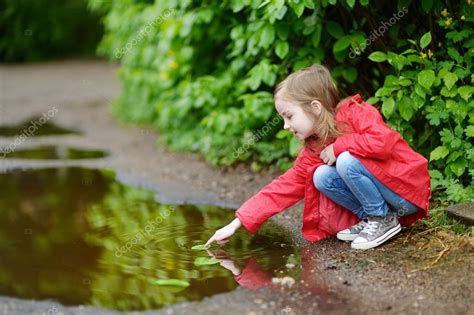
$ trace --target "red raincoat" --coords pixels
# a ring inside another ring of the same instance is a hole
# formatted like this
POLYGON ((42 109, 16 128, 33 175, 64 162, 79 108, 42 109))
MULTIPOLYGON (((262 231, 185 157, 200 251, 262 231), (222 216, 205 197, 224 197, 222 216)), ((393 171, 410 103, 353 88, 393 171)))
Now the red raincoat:
MULTIPOLYGON (((422 209, 415 213, 398 219, 402 225, 409 225, 421 218, 429 217, 430 181, 426 158, 411 149, 398 133, 386 125, 378 110, 366 102, 362 102, 360 95, 356 95, 343 101, 338 108, 335 121, 348 123, 353 131, 337 138, 333 143, 334 152, 337 157, 342 151, 348 151, 362 163, 376 178, 391 190, 422 209)), ((245 202, 235 213, 246 230, 251 234, 255 233, 267 219, 304 199, 302 234, 309 241, 320 241, 358 222, 357 216, 347 209, 335 203, 317 190, 313 183, 313 174, 317 167, 324 164, 319 155, 321 148, 317 151, 304 146, 299 153, 293 167, 264 187, 256 194, 245 202)))

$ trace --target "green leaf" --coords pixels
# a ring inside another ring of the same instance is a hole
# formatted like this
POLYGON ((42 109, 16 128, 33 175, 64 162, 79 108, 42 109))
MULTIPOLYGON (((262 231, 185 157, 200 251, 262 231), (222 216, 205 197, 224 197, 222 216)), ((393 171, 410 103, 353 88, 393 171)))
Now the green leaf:
MULTIPOLYGON (((285 17, 286 13, 288 10, 287 6, 286 5, 282 5, 275 13, 274 11, 273 17, 274 19, 281 20, 285 17)), ((273 25, 274 24, 274 20, 271 18, 270 17, 270 21, 273 25)))
POLYGON ((399 84, 402 86, 407 87, 405 86, 410 86, 412 84, 411 80, 407 79, 403 79, 399 81, 399 84))
POLYGON ((389 96, 391 93, 393 89, 385 88, 387 87, 383 87, 379 89, 378 89, 375 94, 376 98, 377 97, 389 96))
POLYGON ((440 171, 436 170, 429 170, 430 177, 434 179, 442 179, 444 177, 442 173, 440 171))
POLYGON ((456 160, 449 163, 449 165, 450 169, 454 172, 456 176, 460 177, 464 172, 466 167, 466 161, 463 157, 456 159, 456 160))
POLYGON ((387 60, 387 57, 385 53, 378 51, 372 53, 367 57, 371 60, 375 62, 383 62, 387 60))
POLYGON ((346 35, 337 40, 333 48, 333 52, 339 52, 344 50, 348 48, 351 42, 351 37, 347 35, 346 35))
POLYGON ((303 0, 304 3, 306 7, 310 9, 314 9, 316 8, 314 0, 303 0))
POLYGON ((188 282, 183 280, 175 279, 159 279, 152 281, 152 283, 157 285, 164 286, 187 287, 191 284, 188 282))
POLYGON ((278 139, 282 139, 290 137, 292 134, 292 133, 286 130, 282 129, 280 131, 279 130, 275 136, 278 139))
POLYGON ((305 6, 303 2, 299 2, 301 3, 293 4, 293 7, 292 5, 293 10, 297 16, 298 18, 302 16, 303 12, 304 12, 305 6))
POLYGON ((451 148, 457 149, 458 148, 462 145, 462 143, 461 139, 457 138, 454 138, 452 142, 449 144, 451 148))
POLYGON ((422 85, 416 84, 415 85, 415 91, 420 97, 424 98, 426 97, 426 93, 421 86, 422 85))
POLYGON ((264 48, 268 48, 273 42, 275 38, 275 30, 272 24, 268 23, 263 27, 263 28, 260 34, 260 46, 264 48))
POLYGON ((449 150, 444 146, 438 146, 436 149, 431 152, 430 157, 430 161, 432 161, 444 158, 449 154, 449 150))
POLYGON ((201 244, 202 245, 196 245, 191 248, 193 250, 206 250, 209 248, 207 247, 206 246, 201 244))
POLYGON ((474 137, 474 126, 469 126, 465 128, 465 132, 467 137, 474 137))
POLYGON ((433 70, 424 70, 418 73, 418 83, 422 86, 428 89, 431 87, 435 80, 435 74, 433 70))
POLYGON ((432 33, 428 32, 421 37, 420 42, 420 47, 423 49, 428 46, 431 42, 432 39, 431 34, 432 33))
POLYGON ((429 120, 429 122, 431 125, 438 126, 440 123, 440 113, 437 112, 427 113, 426 118, 430 119, 429 120))
POLYGON ((454 59, 457 63, 461 63, 463 62, 463 58, 462 57, 459 53, 458 50, 452 47, 448 47, 447 51, 449 56, 454 59))
POLYGON ((353 8, 355 3, 355 0, 346 0, 346 2, 350 8, 353 8))
POLYGON ((278 41, 275 47, 275 52, 280 59, 284 59, 287 55, 289 51, 289 46, 288 42, 284 41, 278 41))
POLYGON ((410 98, 408 96, 404 95, 400 101, 398 103, 398 109, 402 118, 407 121, 409 121, 413 115, 414 113, 413 106, 412 108, 411 102, 412 102, 410 98))
POLYGON ((456 86, 451 89, 449 89, 445 86, 443 86, 440 91, 440 94, 445 97, 448 98, 454 98, 458 93, 456 86))
POLYGON ((391 63, 397 70, 401 71, 406 63, 407 58, 401 55, 396 55, 388 62, 391 63))
POLYGON ((370 98, 366 100, 366 102, 373 105, 377 103, 379 100, 379 98, 375 97, 370 97, 370 98))
POLYGON ((360 0, 360 4, 363 6, 367 6, 369 4, 369 0, 360 0))
POLYGON ((449 89, 451 89, 454 85, 458 79, 457 75, 455 73, 449 72, 443 78, 444 83, 445 81, 445 86, 449 89))
POLYGON ((384 86, 387 87, 398 87, 399 82, 399 78, 393 75, 387 75, 385 78, 384 82, 384 86))
POLYGON ((219 260, 216 259, 212 257, 197 257, 194 262, 194 263, 196 266, 211 265, 219 263, 219 260))
POLYGON ((302 146, 302 142, 297 138, 296 137, 292 137, 289 144, 289 154, 292 156, 296 156, 296 153, 300 150, 302 146))
POLYGON ((410 54, 418 52, 416 50, 412 49, 408 49, 404 51, 400 54, 403 55, 410 54))
POLYGON ((313 46, 317 48, 318 48, 320 42, 322 29, 322 25, 319 23, 316 25, 311 38, 313 46))
POLYGON ((395 107, 395 102, 393 98, 391 97, 387 98, 383 101, 383 102, 381 110, 382 110, 383 115, 388 119, 393 112, 395 107))
POLYGON ((346 81, 350 83, 354 83, 357 78, 357 70, 353 67, 345 67, 342 73, 343 76, 346 81))
POLYGON ((338 39, 344 36, 344 32, 342 27, 338 23, 333 21, 329 21, 327 24, 327 30, 330 35, 335 38, 338 39))
POLYGON ((416 110, 418 110, 424 105, 425 101, 425 99, 415 94, 417 93, 413 92, 411 96, 412 101, 413 105, 412 107, 416 110))
POLYGON ((256 8, 259 9, 265 6, 271 2, 270 0, 265 0, 267 1, 264 1, 256 8))
POLYGON ((461 151, 457 150, 458 151, 451 152, 446 160, 447 163, 451 163, 450 162, 455 160, 461 156, 462 156, 463 153, 461 151))
POLYGON ((453 131, 452 133, 451 130, 446 128, 442 128, 444 129, 438 133, 441 135, 441 139, 443 143, 449 143, 453 141, 454 137, 453 131))
POLYGON ((454 134, 459 138, 461 138, 463 134, 463 130, 461 126, 459 125, 457 125, 454 130, 454 134))

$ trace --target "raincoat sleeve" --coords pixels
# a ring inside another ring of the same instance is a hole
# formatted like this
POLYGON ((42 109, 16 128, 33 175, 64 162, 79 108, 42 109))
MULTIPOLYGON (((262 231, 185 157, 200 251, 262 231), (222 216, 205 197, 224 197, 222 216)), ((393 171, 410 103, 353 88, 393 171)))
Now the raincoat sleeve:
POLYGON ((389 127, 383 120, 378 110, 366 102, 359 104, 353 103, 338 112, 338 118, 350 123, 353 129, 353 133, 343 135, 338 137, 333 144, 334 153, 336 157, 344 151, 348 151, 364 157, 368 157, 376 159, 385 159, 390 157, 392 149, 396 142, 400 139, 400 135, 389 127))
POLYGON ((235 216, 239 218, 243 226, 250 234, 254 234, 267 219, 293 205, 304 198, 305 192, 306 168, 309 162, 304 147, 300 152, 295 162, 293 167, 264 187, 256 194, 249 199, 236 211, 235 216))

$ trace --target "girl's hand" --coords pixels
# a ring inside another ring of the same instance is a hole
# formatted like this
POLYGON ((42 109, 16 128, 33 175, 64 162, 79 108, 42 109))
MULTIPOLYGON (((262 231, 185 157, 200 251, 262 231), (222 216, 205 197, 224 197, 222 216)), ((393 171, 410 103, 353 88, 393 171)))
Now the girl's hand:
POLYGON ((220 244, 221 244, 225 243, 229 241, 229 239, 241 225, 240 219, 236 218, 232 221, 232 222, 220 229, 216 231, 212 237, 207 241, 205 245, 206 247, 212 243, 214 241, 215 241, 220 244))
POLYGON ((325 163, 329 165, 331 165, 335 163, 336 162, 336 158, 334 153, 333 144, 331 144, 329 145, 321 151, 320 156, 320 157, 323 161, 325 163))

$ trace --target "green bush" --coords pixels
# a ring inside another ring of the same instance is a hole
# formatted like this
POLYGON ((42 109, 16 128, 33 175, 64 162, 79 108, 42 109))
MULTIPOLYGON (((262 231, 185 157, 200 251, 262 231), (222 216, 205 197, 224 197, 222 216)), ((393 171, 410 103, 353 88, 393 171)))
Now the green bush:
POLYGON ((390 3, 348 0, 290 0, 258 1, 254 0, 202 1, 198 2, 165 0, 104 2, 100 0, 89 0, 91 8, 108 12, 104 21, 106 33, 98 49, 99 53, 121 62, 120 79, 123 85, 122 93, 113 108, 119 118, 128 121, 153 124, 160 132, 160 141, 174 149, 198 152, 213 164, 230 165, 241 162, 250 163, 256 171, 263 165, 275 165, 283 170, 289 167, 300 145, 292 135, 284 131, 273 107, 272 92, 277 82, 293 71, 315 63, 322 63, 329 66, 343 96, 359 92, 366 98, 375 95, 371 102, 382 102, 382 111, 391 126, 397 129, 412 146, 432 161, 431 168, 436 187, 449 189, 455 183, 457 197, 448 193, 452 200, 472 199, 472 145, 473 120, 460 115, 472 114, 472 103, 469 99, 472 86, 472 11, 471 0, 444 5, 439 1, 417 1, 401 0, 390 3), (444 25, 444 12, 448 12, 452 22, 444 25), (419 50, 430 55, 422 58, 419 50), (412 41, 423 36, 422 43, 412 41), (454 109, 457 103, 465 110, 454 109), (429 42, 429 36, 437 40, 429 42), (450 79, 455 74, 458 80, 450 79))
POLYGON ((471 199, 474 194, 474 148, 473 144, 474 132, 474 101, 472 97, 474 90, 473 60, 474 54, 474 37, 472 9, 465 4, 457 13, 450 13, 446 8, 442 11, 441 16, 436 22, 446 33, 438 33, 437 42, 433 41, 431 31, 424 34, 419 41, 409 40, 411 47, 399 54, 390 51, 386 53, 378 51, 372 53, 369 57, 372 61, 389 63, 393 72, 385 77, 384 85, 378 89, 371 101, 382 103, 381 111, 393 127, 403 134, 405 139, 422 153, 429 158, 434 189, 447 189, 444 195, 448 200, 458 202, 471 199))
POLYGON ((101 37, 103 32, 99 22, 100 14, 88 12, 85 0, 37 0, 33 1, 23 0, 1 0, 0 5, 0 61, 10 62, 34 61, 62 57, 68 55, 82 55, 86 54, 93 55, 95 48, 101 37))

